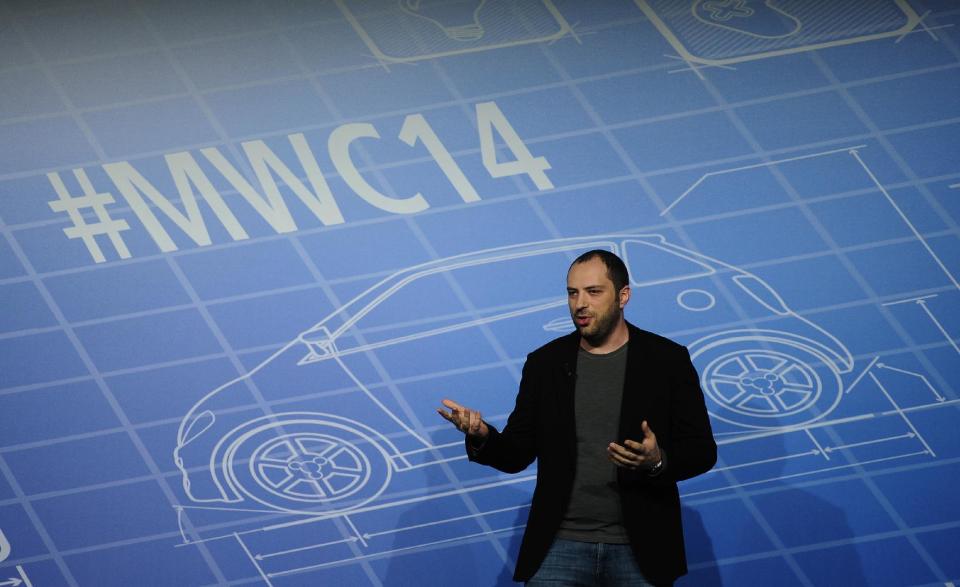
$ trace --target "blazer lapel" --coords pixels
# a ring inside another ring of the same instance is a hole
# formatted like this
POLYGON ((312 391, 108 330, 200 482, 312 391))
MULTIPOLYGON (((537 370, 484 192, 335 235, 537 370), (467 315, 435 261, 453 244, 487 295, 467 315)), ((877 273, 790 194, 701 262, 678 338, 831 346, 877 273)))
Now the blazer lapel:
POLYGON ((570 454, 576 455, 575 399, 576 374, 580 337, 574 332, 560 349, 561 354, 557 376, 559 382, 557 394, 559 420, 558 424, 563 432, 562 438, 568 439, 570 454))
POLYGON ((649 341, 642 331, 628 324, 629 330, 629 337, 627 353, 627 362, 620 411, 618 442, 627 439, 640 440, 631 436, 635 436, 645 415, 648 411, 647 401, 648 395, 642 391, 651 383, 649 376, 653 371, 650 364, 652 357, 649 341))

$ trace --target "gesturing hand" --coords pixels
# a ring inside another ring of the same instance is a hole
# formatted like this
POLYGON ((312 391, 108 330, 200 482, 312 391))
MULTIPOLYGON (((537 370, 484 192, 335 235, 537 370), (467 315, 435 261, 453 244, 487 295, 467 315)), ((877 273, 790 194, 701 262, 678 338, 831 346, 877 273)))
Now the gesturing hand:
POLYGON ((443 418, 452 423, 462 432, 471 437, 479 439, 484 439, 488 436, 489 430, 487 426, 483 421, 480 412, 460 405, 453 401, 445 398, 442 403, 445 407, 450 408, 449 412, 441 408, 437 408, 437 411, 443 418))
POLYGON ((646 421, 642 421, 643 440, 639 442, 627 439, 622 446, 616 443, 609 443, 607 450, 609 459, 619 467, 630 469, 651 469, 661 462, 662 456, 655 435, 649 427, 646 421))

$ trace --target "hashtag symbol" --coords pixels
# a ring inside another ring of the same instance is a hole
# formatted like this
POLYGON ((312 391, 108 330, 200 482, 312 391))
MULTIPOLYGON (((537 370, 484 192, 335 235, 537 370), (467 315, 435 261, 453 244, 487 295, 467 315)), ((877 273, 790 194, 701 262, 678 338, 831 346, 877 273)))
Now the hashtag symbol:
POLYGON ((76 197, 71 196, 59 174, 55 172, 46 174, 59 199, 47 202, 53 211, 67 213, 74 226, 62 229, 69 239, 81 238, 96 263, 105 262, 105 257, 95 237, 106 234, 120 258, 129 259, 131 255, 119 232, 130 229, 128 223, 124 220, 111 219, 105 205, 115 203, 114 197, 108 193, 97 193, 84 170, 79 168, 72 170, 84 194, 76 197), (81 213, 82 209, 90 209, 97 218, 97 222, 88 222, 81 213))

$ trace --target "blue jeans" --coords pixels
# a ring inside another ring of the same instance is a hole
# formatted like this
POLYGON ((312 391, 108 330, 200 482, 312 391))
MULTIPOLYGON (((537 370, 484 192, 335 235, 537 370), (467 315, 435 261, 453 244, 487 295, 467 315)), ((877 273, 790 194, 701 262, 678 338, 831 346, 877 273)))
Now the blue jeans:
POLYGON ((550 548, 545 559, 536 573, 526 584, 529 587, 652 587, 655 585, 644 577, 637 564, 631 549, 630 545, 582 542, 560 539, 556 539, 550 548))

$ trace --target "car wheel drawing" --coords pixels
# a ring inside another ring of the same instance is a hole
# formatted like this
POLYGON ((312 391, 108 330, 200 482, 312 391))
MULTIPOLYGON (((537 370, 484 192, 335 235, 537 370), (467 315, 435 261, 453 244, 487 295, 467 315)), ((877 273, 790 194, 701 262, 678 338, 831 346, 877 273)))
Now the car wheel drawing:
POLYGON ((322 419, 312 419, 264 424, 245 433, 236 440, 225 455, 224 464, 227 473, 241 493, 262 504, 277 509, 300 512, 307 510, 328 514, 359 507, 380 495, 389 481, 391 468, 386 456, 373 439, 359 431, 341 423, 322 419))
POLYGON ((811 344, 791 339, 787 332, 779 339, 774 332, 755 336, 732 336, 726 339, 714 337, 709 343, 691 345, 691 357, 700 370, 701 384, 711 413, 717 418, 736 425, 753 428, 777 428, 807 424, 817 420, 831 412, 840 401, 843 391, 841 375, 836 366, 811 344))

